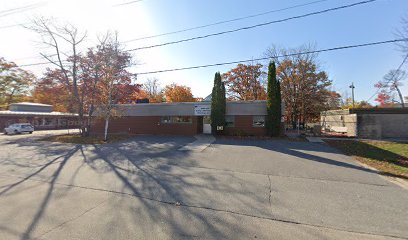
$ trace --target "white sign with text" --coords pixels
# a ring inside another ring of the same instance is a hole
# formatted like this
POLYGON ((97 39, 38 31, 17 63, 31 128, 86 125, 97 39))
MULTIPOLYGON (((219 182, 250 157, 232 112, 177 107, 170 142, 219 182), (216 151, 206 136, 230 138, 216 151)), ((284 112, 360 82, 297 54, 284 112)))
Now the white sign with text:
POLYGON ((195 105, 194 108, 194 115, 199 116, 210 116, 211 114, 211 105, 195 105))

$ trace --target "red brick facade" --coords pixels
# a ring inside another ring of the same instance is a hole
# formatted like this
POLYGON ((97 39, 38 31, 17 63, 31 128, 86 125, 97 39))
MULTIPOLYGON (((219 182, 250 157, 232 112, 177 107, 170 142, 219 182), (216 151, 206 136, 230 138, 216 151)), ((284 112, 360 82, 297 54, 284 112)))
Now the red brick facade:
MULTIPOLYGON (((202 132, 202 117, 192 117, 192 123, 161 123, 161 116, 138 116, 136 117, 124 117, 116 119, 111 120, 109 123, 108 133, 113 133, 143 134, 164 135, 194 135, 198 134, 202 132), (201 124, 199 123, 201 120, 201 124)), ((97 120, 94 125, 92 130, 91 130, 93 134, 102 134, 104 131, 105 122, 102 120, 97 120)))
POLYGON ((254 127, 253 124, 253 116, 235 116, 235 122, 233 127, 226 127, 224 131, 226 135, 233 135, 252 136, 265 136, 266 134, 266 128, 264 127, 254 127))
MULTIPOLYGON (((203 117, 193 116, 191 123, 161 123, 161 116, 133 116, 131 117, 124 117, 111 120, 109 124, 108 132, 112 134, 124 133, 133 134, 171 135, 192 135, 201 134, 203 131, 203 117)), ((226 127, 224 133, 230 135, 264 136, 266 133, 265 127, 253 127, 253 116, 235 116, 235 120, 234 127, 226 127)), ((104 120, 97 120, 91 130, 93 134, 103 134, 104 130, 104 120)))

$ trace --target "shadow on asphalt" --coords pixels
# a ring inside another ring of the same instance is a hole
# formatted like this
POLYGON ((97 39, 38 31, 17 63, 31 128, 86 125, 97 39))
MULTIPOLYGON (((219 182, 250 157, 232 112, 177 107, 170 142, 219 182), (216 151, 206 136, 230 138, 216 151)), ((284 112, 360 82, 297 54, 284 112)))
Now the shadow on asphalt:
MULTIPOLYGON (((188 194, 184 191, 189 187, 195 187, 183 179, 193 176, 189 174, 171 176, 178 183, 175 185, 160 178, 161 173, 145 167, 146 162, 156 158, 184 158, 189 156, 188 152, 176 150, 194 140, 194 138, 146 137, 144 138, 136 138, 122 143, 99 145, 92 145, 92 157, 88 156, 90 146, 77 145, 56 143, 48 144, 44 142, 31 141, 29 142, 21 140, 10 144, 17 144, 17 147, 36 147, 36 154, 44 156, 46 162, 42 164, 23 164, 19 162, 14 163, 12 157, 1 163, 26 168, 38 168, 32 173, 18 181, 7 186, 0 191, 0 196, 10 193, 13 189, 43 172, 51 166, 57 164, 57 168, 51 173, 51 177, 47 180, 48 188, 33 218, 21 236, 21 240, 34 238, 33 233, 35 229, 41 222, 54 191, 55 185, 64 168, 73 155, 81 156, 82 163, 72 174, 70 182, 73 182, 81 167, 89 166, 96 172, 113 172, 117 178, 123 185, 121 192, 126 195, 125 188, 131 191, 131 196, 136 196, 148 210, 149 217, 154 222, 166 221, 171 227, 170 231, 176 236, 192 237, 185 225, 180 225, 171 212, 166 213, 152 206, 151 201, 182 207, 187 205, 182 203, 188 194), (136 169, 131 171, 126 166, 129 162, 136 169), (104 161, 104 165, 94 163, 104 161), (50 155, 55 158, 49 159, 50 155), (133 179, 135 175, 139 177, 133 179)), ((220 231, 220 225, 229 228, 234 228, 229 223, 219 221, 211 222, 203 215, 191 208, 184 208, 181 210, 195 221, 200 223, 213 238, 226 238, 225 232, 220 231)), ((203 195, 206 189, 221 187, 222 183, 217 182, 210 176, 200 176, 213 183, 206 186, 201 186, 203 195)), ((173 168, 164 162, 158 164, 156 168, 163 172, 170 172, 173 168)))
POLYGON ((214 144, 226 145, 243 146, 252 146, 293 156, 311 161, 318 162, 324 164, 347 168, 353 169, 366 172, 372 173, 376 173, 375 171, 353 164, 345 162, 339 161, 303 152, 304 151, 317 151, 326 153, 341 154, 341 152, 335 149, 324 144, 317 143, 301 142, 293 142, 282 140, 246 140, 218 139, 214 144))
MULTIPOLYGON (((190 157, 191 153, 187 151, 178 151, 177 149, 194 140, 193 138, 165 137, 137 137, 127 141, 113 144, 97 145, 89 145, 85 148, 81 145, 39 142, 35 141, 29 142, 22 141, 15 143, 19 147, 33 147, 37 153, 47 159, 44 164, 24 164, 17 162, 13 163, 12 157, 2 164, 14 164, 19 167, 39 168, 21 180, 10 185, 0 191, 1 196, 47 169, 50 165, 59 164, 50 177, 48 189, 31 222, 20 239, 30 239, 34 230, 41 220, 52 196, 55 185, 66 164, 74 154, 79 155, 82 162, 76 170, 71 175, 70 183, 73 183, 75 178, 82 167, 88 166, 97 172, 112 172, 123 185, 121 192, 125 194, 125 188, 131 191, 131 195, 136 196, 148 210, 149 217, 154 222, 167 221, 171 226, 170 231, 176 236, 189 236, 189 231, 175 220, 171 212, 160 211, 151 205, 151 201, 178 206, 191 206, 187 199, 191 196, 187 189, 192 188, 197 189, 195 197, 205 196, 209 190, 226 191, 232 191, 226 183, 220 182, 210 174, 203 173, 200 177, 204 183, 193 183, 187 179, 195 177, 193 173, 186 173, 170 174, 175 166, 167 163, 166 159, 185 159, 190 157), (155 167, 150 167, 150 162, 154 162, 155 167), (165 159, 160 162, 156 159, 165 159)), ((305 143, 278 141, 272 141, 218 140, 214 144, 219 144, 243 146, 253 146, 290 155, 308 160, 326 164, 368 172, 372 171, 355 165, 305 153, 303 150, 316 150, 316 145, 310 147, 310 143, 305 143)), ((181 210, 205 228, 210 238, 227 238, 220 225, 227 228, 235 228, 229 223, 221 220, 217 221, 211 221, 192 208, 185 207, 181 210)), ((250 208, 256 201, 263 201, 255 196, 250 200, 240 192, 236 192, 237 200, 241 201, 250 208)), ((333 149, 326 146, 321 146, 317 149, 331 153, 339 153, 333 149)), ((210 205, 202 208, 211 209, 210 205)), ((232 214, 232 218, 238 217, 232 214)))

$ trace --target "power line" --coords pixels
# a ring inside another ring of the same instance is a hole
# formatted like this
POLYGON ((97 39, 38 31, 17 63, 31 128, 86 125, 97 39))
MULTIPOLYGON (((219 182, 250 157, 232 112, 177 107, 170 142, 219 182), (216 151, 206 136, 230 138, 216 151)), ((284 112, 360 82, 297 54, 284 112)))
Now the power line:
MULTIPOLYGON (((353 4, 340 6, 341 7, 332 8, 320 11, 310 13, 293 17, 273 21, 246 27, 236 29, 222 32, 210 34, 202 36, 185 39, 161 44, 144 47, 126 50, 130 52, 144 49, 157 47, 174 44, 190 41, 209 37, 227 34, 244 30, 248 30, 250 29, 277 23, 288 21, 290 20, 302 18, 310 16, 324 13, 342 9, 347 8, 353 7, 359 5, 365 4, 377 1, 378 0, 367 0, 359 2, 353 4)), ((308 4, 312 4, 310 3, 305 3, 308 4)), ((323 1, 327 1, 329 0, 325 0, 323 1)), ((318 2, 320 1, 316 1, 314 2, 318 2)))
MULTIPOLYGON (((398 39, 383 41, 360 44, 344 46, 324 49, 309 51, 297 53, 281 55, 280 55, 273 58, 280 58, 293 56, 310 54, 317 53, 327 52, 332 51, 348 49, 363 47, 392 43, 404 41, 408 41, 408 38, 403 39, 398 39)), ((246 62, 266 60, 271 59, 271 57, 262 57, 264 58, 251 59, 228 62, 211 64, 196 66, 178 68, 162 70, 159 70, 147 72, 136 73, 136 75, 143 75, 159 73, 178 71, 210 67, 228 65, 242 63, 246 62)))
POLYGON ((29 24, 27 23, 19 23, 21 24, 16 24, 10 25, 0 26, 0 29, 13 28, 11 27, 24 26, 25 24, 29 24))
POLYGON ((232 19, 226 20, 221 21, 207 24, 189 28, 184 29, 160 34, 143 37, 133 39, 125 41, 124 43, 154 38, 163 36, 176 34, 193 30, 200 29, 212 26, 220 25, 223 24, 242 20, 261 16, 282 11, 293 9, 297 8, 311 5, 323 2, 329 1, 331 0, 320 0, 318 1, 314 1, 303 4, 300 4, 292 6, 274 10, 272 10, 256 14, 246 16, 232 19))
POLYGON ((38 4, 37 2, 36 4, 32 4, 20 7, 9 9, 0 11, 0 15, 1 14, 5 13, 19 10, 34 6, 38 4))
POLYGON ((144 0, 135 0, 137 1, 133 1, 117 4, 113 5, 113 7, 121 6, 135 3, 143 1, 144 0))
MULTIPOLYGON (((402 67, 408 59, 408 54, 407 54, 401 63, 398 68, 394 73, 392 77, 386 82, 385 86, 386 86, 393 80, 396 75, 396 73, 400 71, 402 67)), ((378 94, 381 88, 378 88, 374 94, 367 100, 367 102, 371 100, 372 98, 378 94)))
POLYGON ((40 62, 42 63, 38 63, 26 64, 20 65, 17 67, 24 67, 35 66, 40 65, 53 64, 49 62, 40 62))
POLYGON ((22 7, 6 10, 0 12, 0 17, 4 17, 10 15, 15 14, 29 10, 31 10, 42 6, 46 4, 47 3, 42 2, 34 4, 33 4, 22 7))
MULTIPOLYGON (((144 39, 154 38, 156 37, 174 34, 202 28, 218 25, 231 22, 238 21, 250 18, 252 18, 277 12, 293 9, 297 8, 311 5, 323 2, 329 1, 331 0, 317 0, 319 1, 314 1, 302 4, 300 4, 283 8, 260 13, 242 17, 222 21, 208 24, 190 28, 185 29, 156 35, 133 39, 122 42, 124 43, 136 41, 144 39)), ((25 23, 21 24, 18 24, 6 26, 0 26, 0 29, 13 27, 23 25, 29 23, 25 23)), ((115 6, 116 6, 138 2, 143 0, 138 0, 140 1, 135 1, 114 5, 115 6)))
POLYGON ((201 39, 216 36, 227 34, 240 31, 247 30, 268 25, 278 23, 289 21, 291 20, 303 18, 311 16, 325 13, 335 11, 342 9, 350 8, 356 6, 371 3, 376 1, 378 0, 365 0, 367 1, 362 1, 355 3, 338 7, 332 8, 327 9, 306 14, 300 15, 279 20, 272 21, 254 25, 235 29, 233 30, 224 31, 190 38, 159 44, 148 46, 126 50, 129 51, 137 51, 139 50, 152 48, 170 45, 201 39))

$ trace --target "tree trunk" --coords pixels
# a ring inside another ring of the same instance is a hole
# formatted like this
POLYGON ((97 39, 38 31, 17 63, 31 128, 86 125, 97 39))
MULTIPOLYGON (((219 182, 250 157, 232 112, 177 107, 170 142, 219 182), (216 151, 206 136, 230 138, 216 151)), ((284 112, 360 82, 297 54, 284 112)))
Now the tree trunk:
POLYGON ((401 102, 402 108, 405 108, 405 105, 403 97, 400 90, 397 85, 396 83, 395 86, 395 87, 397 91, 401 102))
POLYGON ((104 137, 104 141, 107 141, 108 125, 109 125, 109 115, 105 120, 105 126, 104 137))

